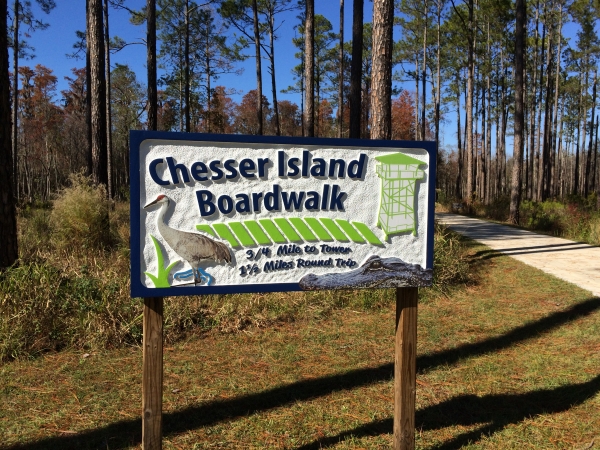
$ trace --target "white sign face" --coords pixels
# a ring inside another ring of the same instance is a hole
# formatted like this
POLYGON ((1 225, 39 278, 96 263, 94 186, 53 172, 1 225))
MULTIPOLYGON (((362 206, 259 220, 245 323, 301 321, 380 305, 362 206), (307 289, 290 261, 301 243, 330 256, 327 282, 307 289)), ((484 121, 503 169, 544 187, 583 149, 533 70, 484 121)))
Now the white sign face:
POLYGON ((132 225, 132 296, 184 295, 210 293, 427 286, 432 282, 432 247, 434 154, 431 143, 411 142, 272 138, 132 132, 132 188, 131 203, 132 225))

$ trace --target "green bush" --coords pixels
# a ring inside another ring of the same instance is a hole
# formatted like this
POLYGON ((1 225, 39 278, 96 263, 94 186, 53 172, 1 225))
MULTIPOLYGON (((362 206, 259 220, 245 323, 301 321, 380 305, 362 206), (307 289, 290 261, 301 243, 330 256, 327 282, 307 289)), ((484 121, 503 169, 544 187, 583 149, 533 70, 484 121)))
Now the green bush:
POLYGON ((20 258, 26 260, 30 260, 39 256, 40 251, 48 247, 48 237, 51 231, 50 222, 50 209, 44 208, 33 208, 28 206, 19 213, 18 220, 18 224, 19 234, 18 239, 20 258))
POLYGON ((589 242, 593 245, 600 245, 600 214, 596 214, 595 216, 590 219, 589 226, 589 242))
POLYGON ((562 234, 563 230, 565 211, 565 207, 562 203, 554 201, 536 202, 526 200, 521 203, 520 217, 522 225, 529 229, 550 232, 557 235, 562 234))
POLYGON ((433 288, 438 290, 443 291, 453 285, 467 282, 469 278, 470 269, 468 261, 466 248, 459 235, 453 232, 444 226, 436 222, 435 226, 434 243, 434 281, 433 288))
MULTIPOLYGON (((102 208, 81 211, 76 201, 105 203, 102 192, 79 178, 54 204, 65 212, 60 219, 57 211, 31 210, 18 219, 22 235, 31 241, 26 257, 22 257, 19 265, 9 269, 0 275, 0 361, 21 357, 31 357, 46 351, 53 351, 68 347, 87 349, 141 344, 143 300, 130 298, 128 242, 129 236, 127 205, 118 204, 110 211, 111 227, 119 245, 106 248, 107 242, 92 236, 97 232, 95 219, 105 213, 102 208), (54 234, 60 230, 62 240, 54 248, 46 238, 51 225, 54 234), (75 249, 76 245, 85 246, 86 251, 75 249), (39 240, 32 243, 35 235, 39 240)), ((214 330, 229 332, 307 318, 327 317, 335 309, 372 310, 389 304, 395 299, 393 290, 349 290, 255 294, 217 295, 165 298, 165 342, 174 342, 189 335, 214 330)), ((458 236, 440 225, 435 226, 434 290, 442 291, 455 284, 468 280, 469 270, 465 247, 458 236)))
POLYGON ((485 215, 493 220, 504 221, 508 220, 510 205, 510 197, 506 194, 494 199, 490 204, 484 206, 485 215))
POLYGON ((108 247, 111 243, 111 235, 109 225, 109 203, 107 199, 106 191, 103 185, 94 185, 91 179, 81 174, 75 174, 70 177, 71 186, 62 190, 54 202, 49 222, 52 230, 52 240, 58 249, 84 250, 89 249, 102 249, 108 247))

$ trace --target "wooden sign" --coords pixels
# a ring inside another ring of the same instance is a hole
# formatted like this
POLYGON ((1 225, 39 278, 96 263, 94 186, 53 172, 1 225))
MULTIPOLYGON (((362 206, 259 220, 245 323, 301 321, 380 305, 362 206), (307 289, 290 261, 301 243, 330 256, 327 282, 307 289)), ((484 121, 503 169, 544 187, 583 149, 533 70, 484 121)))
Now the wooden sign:
POLYGON ((130 135, 131 213, 131 296, 145 298, 143 352, 142 446, 146 450, 162 449, 163 296, 276 291, 396 287, 396 327, 394 449, 414 450, 416 363, 417 288, 432 284, 436 145, 430 142, 353 140, 192 134, 132 131, 130 135))
POLYGON ((131 131, 131 275, 132 297, 302 290, 429 286, 432 280, 435 158, 432 143, 191 134, 131 131))

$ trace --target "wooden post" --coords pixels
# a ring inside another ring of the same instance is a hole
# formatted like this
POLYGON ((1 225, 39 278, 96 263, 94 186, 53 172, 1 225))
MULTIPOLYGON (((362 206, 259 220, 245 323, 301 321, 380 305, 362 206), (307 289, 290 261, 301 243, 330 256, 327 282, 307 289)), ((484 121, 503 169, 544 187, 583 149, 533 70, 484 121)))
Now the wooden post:
POLYGON ((394 386, 395 391, 394 398, 394 450, 415 450, 415 411, 416 389, 416 355, 418 287, 396 288, 396 324, 395 347, 394 386))
POLYGON ((143 363, 142 406, 142 450, 162 450, 162 401, 163 379, 163 297, 158 297, 144 298, 143 325, 143 363))

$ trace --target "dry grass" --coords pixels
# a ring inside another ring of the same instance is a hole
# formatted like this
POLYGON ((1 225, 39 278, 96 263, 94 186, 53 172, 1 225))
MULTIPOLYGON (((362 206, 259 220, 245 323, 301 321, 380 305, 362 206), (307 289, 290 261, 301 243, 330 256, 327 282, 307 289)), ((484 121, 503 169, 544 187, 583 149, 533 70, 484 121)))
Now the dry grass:
MULTIPOLYGON (((481 259, 485 247, 473 246, 469 265, 478 271, 480 282, 439 295, 425 296, 419 307, 417 398, 417 449, 573 449, 596 448, 600 439, 600 299, 590 298, 588 293, 503 256, 481 259)), ((321 318, 308 316, 269 327, 226 334, 211 332, 178 342, 165 348, 164 425, 164 449, 224 448, 231 449, 377 449, 391 448, 393 335, 394 311, 389 301, 379 309, 367 310, 338 309, 321 318)), ((0 366, 0 428, 3 439, 1 448, 18 450, 65 449, 140 449, 141 350, 133 347, 109 351, 99 350, 84 358, 83 351, 63 351, 30 361, 14 361, 0 366)), ((174 306, 167 301, 167 311, 174 306)))
MULTIPOLYGON (((31 209, 21 212, 19 219, 21 264, 0 276, 0 361, 37 356, 46 352, 71 348, 89 351, 140 344, 142 334, 142 300, 129 298, 129 210, 127 205, 119 203, 110 206, 103 200, 105 191, 93 187, 85 177, 74 176, 71 188, 65 189, 55 201, 53 209, 31 209), (105 220, 105 214, 109 214, 109 227, 100 224, 105 220)), ((212 330, 229 332, 268 327, 297 320, 324 319, 335 310, 346 308, 363 311, 377 309, 389 303, 390 293, 381 290, 303 292, 241 295, 180 297, 166 299, 168 306, 165 318, 165 340, 170 343, 212 330)), ((447 291, 452 285, 465 283, 467 270, 463 247, 458 236, 436 225, 435 262, 436 268, 434 281, 437 291, 447 291)))

